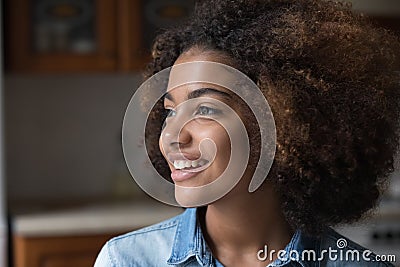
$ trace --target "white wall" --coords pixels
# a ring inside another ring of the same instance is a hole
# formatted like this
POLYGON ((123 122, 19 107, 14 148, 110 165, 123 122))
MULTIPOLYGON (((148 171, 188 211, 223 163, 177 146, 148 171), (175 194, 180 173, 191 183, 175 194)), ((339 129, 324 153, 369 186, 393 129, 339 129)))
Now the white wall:
MULTIPOLYGON (((121 146, 120 140, 123 116, 128 103, 139 83, 140 75, 93 74, 93 75, 7 75, 4 78, 6 120, 5 137, 7 165, 7 187, 9 199, 29 203, 33 200, 69 200, 90 199, 108 194, 112 189, 113 173, 120 158, 121 146)), ((14 205, 16 201, 12 201, 9 205, 14 205)))

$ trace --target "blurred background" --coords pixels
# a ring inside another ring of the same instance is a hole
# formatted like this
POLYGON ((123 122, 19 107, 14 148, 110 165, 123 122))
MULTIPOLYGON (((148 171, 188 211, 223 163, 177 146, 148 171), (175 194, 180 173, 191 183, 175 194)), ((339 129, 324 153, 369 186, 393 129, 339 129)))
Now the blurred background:
MULTIPOLYGON (((142 80, 141 72, 149 58, 149 51, 155 35, 163 29, 176 25, 189 16, 193 9, 193 1, 182 0, 3 0, 1 6, 2 39, 1 82, 1 128, 2 136, 0 162, 0 266, 33 267, 92 266, 103 243, 112 236, 160 221, 179 213, 181 209, 169 207, 150 199, 138 188, 126 169, 121 146, 121 128, 125 109, 131 97, 142 80)), ((341 226, 338 230, 380 254, 395 254, 400 265, 400 163, 396 162, 397 170, 392 176, 389 188, 379 208, 372 217, 352 226, 341 226)), ((400 0, 353 0, 354 11, 369 14, 377 24, 400 33, 400 0)))

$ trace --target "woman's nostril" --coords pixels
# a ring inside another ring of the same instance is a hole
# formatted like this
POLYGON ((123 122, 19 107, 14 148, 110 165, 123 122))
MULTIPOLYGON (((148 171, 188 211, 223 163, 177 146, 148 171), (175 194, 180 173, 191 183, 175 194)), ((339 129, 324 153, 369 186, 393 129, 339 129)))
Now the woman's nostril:
POLYGON ((188 143, 188 141, 189 143, 191 138, 190 134, 186 133, 187 132, 183 133, 181 132, 178 136, 178 142, 184 144, 188 143))

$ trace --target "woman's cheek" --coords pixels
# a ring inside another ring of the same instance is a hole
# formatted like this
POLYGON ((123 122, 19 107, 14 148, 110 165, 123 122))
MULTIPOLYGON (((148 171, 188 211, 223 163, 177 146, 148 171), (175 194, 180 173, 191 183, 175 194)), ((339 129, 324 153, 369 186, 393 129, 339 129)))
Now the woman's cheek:
POLYGON ((215 144, 217 149, 216 153, 216 157, 214 161, 219 165, 224 168, 227 166, 230 156, 231 145, 228 134, 225 130, 221 125, 218 124, 210 127, 205 127, 197 132, 199 133, 196 144, 200 144, 201 140, 206 139, 212 139, 215 144))
POLYGON ((163 141, 161 137, 160 136, 159 143, 159 148, 164 158, 167 159, 165 151, 163 145, 163 141))

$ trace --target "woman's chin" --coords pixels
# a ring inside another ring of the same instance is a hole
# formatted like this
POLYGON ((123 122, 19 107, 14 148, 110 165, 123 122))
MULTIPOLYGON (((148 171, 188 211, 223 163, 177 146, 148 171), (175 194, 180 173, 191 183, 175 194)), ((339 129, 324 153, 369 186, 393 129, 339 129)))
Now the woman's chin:
POLYGON ((214 186, 210 188, 209 186, 185 186, 181 184, 175 184, 175 198, 178 204, 185 208, 205 206, 214 202, 220 198, 225 194, 225 189, 218 186, 214 186))
POLYGON ((207 200, 207 196, 203 190, 199 190, 199 187, 186 187, 175 185, 175 198, 179 205, 186 208, 197 207, 202 206, 208 204, 206 200, 207 200))

